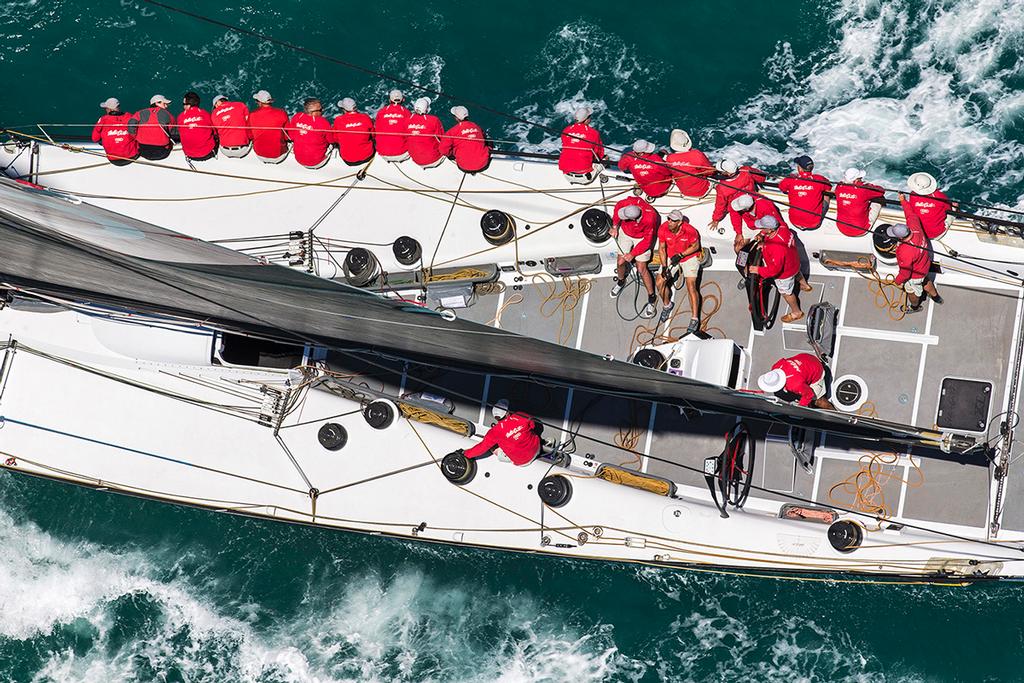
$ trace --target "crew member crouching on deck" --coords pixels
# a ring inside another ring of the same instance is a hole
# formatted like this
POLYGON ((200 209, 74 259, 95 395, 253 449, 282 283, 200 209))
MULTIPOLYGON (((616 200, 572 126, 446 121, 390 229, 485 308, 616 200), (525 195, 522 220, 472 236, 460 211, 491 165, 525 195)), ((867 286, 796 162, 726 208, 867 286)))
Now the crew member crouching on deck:
POLYGON ((633 196, 619 201, 614 208, 614 216, 610 234, 615 239, 619 252, 617 259, 614 283, 610 293, 611 298, 617 298, 625 285, 626 263, 633 263, 636 268, 648 294, 648 301, 639 314, 641 318, 653 318, 656 312, 656 297, 653 280, 648 265, 652 257, 653 247, 660 221, 659 213, 647 202, 641 198, 633 196))
POLYGON ((827 398, 826 375, 823 363, 814 355, 807 353, 801 353, 791 357, 781 359, 773 365, 771 370, 761 375, 757 381, 758 386, 764 393, 773 394, 781 400, 803 406, 834 410, 834 406, 827 398))
POLYGON ((92 142, 101 142, 109 161, 116 166, 123 166, 129 164, 139 156, 139 148, 135 138, 128 130, 128 123, 132 115, 120 111, 120 102, 115 98, 109 98, 99 105, 106 111, 99 119, 92 132, 92 142))
POLYGON ((691 313, 691 319, 685 333, 690 334, 697 331, 699 324, 699 296, 697 280, 700 273, 702 248, 699 234, 679 209, 670 212, 658 231, 658 245, 661 268, 657 277, 656 286, 662 297, 663 307, 660 322, 665 324, 671 316, 675 304, 672 300, 673 286, 679 275, 683 277, 689 298, 691 313))
POLYGON ((939 295, 931 278, 932 249, 929 241, 922 230, 913 230, 904 224, 896 224, 888 227, 886 231, 889 236, 899 240, 896 250, 896 257, 899 268, 894 284, 901 286, 907 294, 909 303, 907 314, 922 311, 923 295, 926 291, 937 304, 943 304, 943 299, 939 295))
POLYGON ((529 465, 540 454, 542 443, 540 437, 543 425, 525 413, 517 412, 510 413, 506 401, 500 401, 492 408, 492 415, 498 420, 487 432, 480 443, 464 452, 466 459, 472 459, 486 455, 496 450, 499 458, 519 466, 529 465))

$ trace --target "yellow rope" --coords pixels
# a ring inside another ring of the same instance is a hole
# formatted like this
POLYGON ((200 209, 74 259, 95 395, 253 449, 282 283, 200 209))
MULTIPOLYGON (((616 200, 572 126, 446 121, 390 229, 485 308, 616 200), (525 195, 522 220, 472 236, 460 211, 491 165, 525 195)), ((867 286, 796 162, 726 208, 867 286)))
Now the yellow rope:
POLYGON ((480 269, 474 268, 463 268, 450 273, 439 274, 432 272, 428 275, 425 275, 425 282, 437 282, 472 279, 478 279, 486 277, 488 273, 480 269))
POLYGON ((445 415, 423 407, 403 402, 396 403, 403 416, 410 420, 439 427, 467 437, 471 435, 470 428, 468 421, 449 415, 445 415))
POLYGON ((591 281, 577 276, 567 276, 560 278, 562 288, 558 289, 558 281, 552 276, 546 272, 533 274, 531 278, 532 283, 542 288, 543 296, 539 309, 542 316, 546 318, 552 318, 556 313, 560 313, 557 337, 558 344, 567 345, 576 322, 576 310, 582 300, 592 287, 591 281))

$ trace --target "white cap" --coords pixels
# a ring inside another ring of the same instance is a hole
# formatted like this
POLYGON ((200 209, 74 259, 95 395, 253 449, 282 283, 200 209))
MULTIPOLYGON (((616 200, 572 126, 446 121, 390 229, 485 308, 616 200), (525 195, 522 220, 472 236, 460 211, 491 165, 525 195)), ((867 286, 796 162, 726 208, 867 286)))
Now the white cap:
POLYGON ((686 219, 685 215, 678 209, 675 209, 670 212, 667 215, 668 220, 675 221, 682 221, 686 219))
POLYGON ((670 146, 673 151, 680 152, 684 152, 689 151, 692 147, 692 142, 688 133, 680 129, 675 129, 671 131, 670 138, 670 146))
POLYGON ((503 398, 499 400, 492 406, 491 411, 492 416, 495 420, 499 421, 505 418, 509 413, 510 404, 508 400, 503 398))
POLYGON ((908 179, 907 183, 910 190, 915 193, 925 195, 933 194, 938 188, 937 181, 933 176, 925 172, 918 172, 911 175, 908 179))
POLYGON ((751 209, 754 204, 754 199, 751 195, 744 193, 733 199, 730 205, 733 210, 738 211, 745 211, 751 209))
POLYGON ((755 221, 754 226, 760 230, 773 230, 779 228, 779 223, 775 216, 769 215, 765 215, 755 221))
POLYGON ((785 372, 780 369, 774 369, 759 376, 757 382, 758 386, 763 392, 772 393, 782 390, 785 386, 787 378, 785 372))
POLYGON ((99 107, 106 109, 118 109, 120 105, 119 100, 112 97, 100 103, 99 107))
POLYGON ((265 90, 260 90, 253 95, 253 99, 261 103, 269 103, 273 101, 271 94, 265 90))
POLYGON ((621 208, 618 212, 618 218, 621 220, 636 220, 642 215, 642 211, 640 207, 634 204, 630 204, 621 208))
POLYGON ((394 89, 389 92, 389 100, 392 102, 400 102, 404 100, 404 95, 402 91, 397 89, 394 89))
POLYGON ((152 97, 150 101, 150 105, 154 105, 158 103, 170 103, 170 100, 161 95, 157 94, 152 97))
POLYGON ((633 144, 632 148, 635 153, 653 153, 657 147, 653 143, 643 139, 638 139, 633 144))
POLYGON ((226 101, 229 99, 227 96, 218 94, 220 95, 217 95, 213 98, 212 103, 215 107, 218 102, 222 101, 226 101))
POLYGON ((576 122, 581 122, 585 121, 590 118, 593 112, 591 108, 587 107, 580 107, 575 110, 574 114, 574 118, 576 122))
POLYGON ((351 112, 355 110, 357 105, 354 99, 350 97, 346 97, 342 99, 336 104, 343 110, 351 112))
POLYGON ((854 167, 851 167, 846 170, 844 174, 844 180, 847 182, 852 182, 858 179, 864 178, 866 174, 866 171, 862 169, 854 167))
POLYGON ((455 106, 451 107, 450 112, 456 119, 463 120, 467 119, 469 115, 468 109, 464 106, 460 105, 455 106))
POLYGON ((734 161, 730 159, 722 159, 716 164, 716 168, 719 172, 731 175, 737 173, 739 169, 738 164, 734 161))
POLYGON ((413 107, 415 112, 419 114, 425 114, 429 112, 431 102, 429 98, 423 97, 416 100, 413 107))
POLYGON ((889 225, 886 230, 886 234, 891 237, 898 239, 904 239, 910 235, 910 228, 905 224, 900 223, 889 225))

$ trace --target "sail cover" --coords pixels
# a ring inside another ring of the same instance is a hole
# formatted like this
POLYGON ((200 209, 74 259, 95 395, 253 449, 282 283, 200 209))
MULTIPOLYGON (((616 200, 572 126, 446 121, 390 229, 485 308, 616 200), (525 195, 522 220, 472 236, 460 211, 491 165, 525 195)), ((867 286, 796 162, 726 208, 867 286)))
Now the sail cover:
POLYGON ((267 265, 251 257, 81 202, 73 197, 4 180, 0 180, 0 278, 6 283, 86 302, 111 304, 142 311, 172 314, 293 343, 311 343, 345 351, 375 351, 472 371, 488 372, 639 399, 692 407, 705 411, 773 421, 901 446, 934 445, 935 432, 858 416, 812 410, 668 374, 458 319, 449 321, 426 309, 277 265, 267 265))

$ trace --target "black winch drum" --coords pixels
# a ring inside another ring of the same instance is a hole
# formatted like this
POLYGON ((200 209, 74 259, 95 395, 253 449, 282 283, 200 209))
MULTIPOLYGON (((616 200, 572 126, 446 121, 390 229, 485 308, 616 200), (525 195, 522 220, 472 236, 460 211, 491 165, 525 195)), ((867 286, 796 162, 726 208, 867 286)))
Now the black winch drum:
POLYGON ((663 354, 656 350, 648 348, 637 351, 632 358, 633 363, 643 367, 658 369, 663 367, 666 359, 663 354))
POLYGON ((318 432, 318 440, 321 446, 330 451, 338 451, 346 445, 348 436, 347 431, 343 426, 337 423, 329 422, 321 426, 318 432))
POLYGON ((477 465, 475 461, 466 457, 461 451, 455 451, 447 454, 442 460, 440 465, 443 476, 450 482, 457 485, 464 485, 470 483, 477 473, 477 465))
POLYGON ((610 228, 612 224, 612 220, 608 213, 601 209, 595 208, 590 208, 584 212, 581 218, 581 228, 586 239, 593 244, 597 245, 606 242, 610 237, 610 228))
POLYGON ((515 223, 511 216, 500 210, 493 209, 485 212, 481 218, 480 223, 483 236, 487 242, 495 246, 505 245, 515 237, 515 223))
POLYGON ((876 226, 872 231, 872 239, 875 252, 880 258, 890 262, 896 259, 896 249, 898 245, 898 240, 888 235, 886 231, 890 226, 890 224, 884 223, 876 226))
POLYGON ((551 475, 542 479, 538 486, 538 495, 545 504, 553 508, 558 508, 567 504, 570 500, 572 496, 572 487, 569 479, 561 475, 551 475))
POLYGON ((863 530, 860 525, 850 520, 840 520, 833 523, 829 528, 827 533, 829 542, 835 550, 844 553, 852 552, 861 546, 863 539, 863 530))
POLYGON ((394 423, 397 413, 396 408, 392 402, 384 399, 378 399, 367 404, 363 411, 363 416, 366 421, 372 428, 380 430, 386 429, 394 423))
POLYGON ((422 254, 422 249, 420 243, 412 237, 408 236, 401 236, 395 240, 392 246, 394 255, 399 264, 409 267, 413 266, 420 261, 422 254))
POLYGON ((380 265, 375 256, 368 249, 358 247, 350 250, 346 256, 343 265, 345 280, 351 285, 358 287, 367 287, 375 281, 380 271, 380 265))

